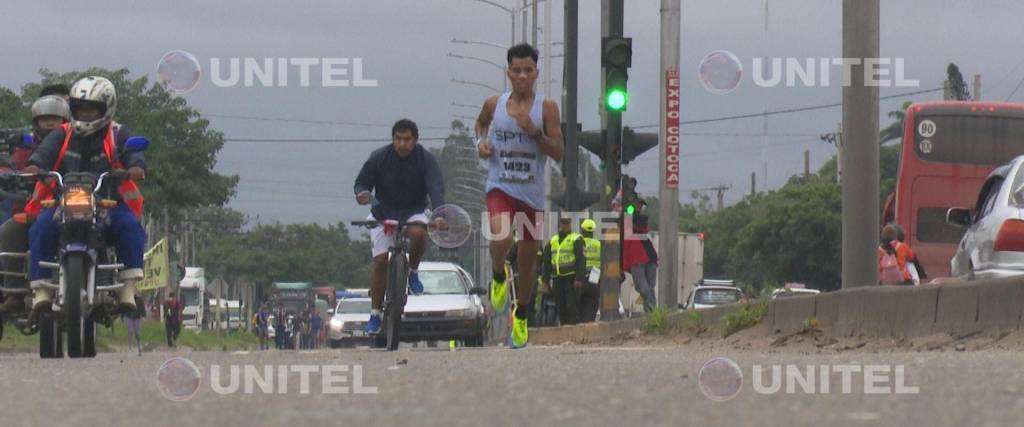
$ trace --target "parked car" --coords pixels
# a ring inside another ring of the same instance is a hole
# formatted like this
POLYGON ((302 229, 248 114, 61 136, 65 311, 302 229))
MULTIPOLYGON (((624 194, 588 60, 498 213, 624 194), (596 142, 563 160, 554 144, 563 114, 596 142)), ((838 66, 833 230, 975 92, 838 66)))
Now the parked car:
POLYGON ((951 274, 955 277, 967 279, 997 278, 1024 274, 1024 169, 1024 156, 1019 156, 1008 164, 997 168, 991 172, 979 191, 975 206, 950 208, 947 212, 946 222, 966 228, 955 254, 951 261, 951 274))
POLYGON ((400 325, 400 340, 407 341, 460 340, 467 346, 482 346, 486 338, 487 324, 488 320, 480 296, 487 292, 483 289, 475 286, 469 274, 456 264, 445 262, 422 262, 418 270, 420 279, 424 286, 424 293, 420 295, 410 295, 405 308, 403 319, 400 325))
POLYGON ((371 309, 371 302, 369 298, 346 298, 338 301, 333 315, 328 324, 328 343, 331 348, 354 345, 363 341, 369 342, 370 338, 366 336, 365 329, 371 309))
POLYGON ((815 295, 820 294, 820 291, 815 289, 797 288, 780 288, 773 291, 771 295, 771 299, 783 298, 796 296, 815 295))
POLYGON ((691 292, 685 304, 684 308, 689 309, 705 309, 720 305, 724 305, 739 302, 744 299, 743 292, 736 286, 732 280, 724 280, 702 279, 691 292))

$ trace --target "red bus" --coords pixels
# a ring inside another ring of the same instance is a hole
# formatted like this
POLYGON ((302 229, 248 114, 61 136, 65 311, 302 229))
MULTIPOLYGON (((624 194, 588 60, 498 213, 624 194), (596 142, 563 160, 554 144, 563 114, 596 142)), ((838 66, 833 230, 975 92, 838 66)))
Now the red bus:
POLYGON ((945 222, 947 208, 958 206, 974 206, 980 188, 987 176, 995 167, 1005 164, 1024 152, 1024 105, 996 102, 939 101, 911 104, 906 112, 899 168, 895 192, 890 194, 883 211, 883 224, 895 222, 905 230, 907 241, 917 254, 929 278, 950 276, 951 260, 965 230, 945 222))

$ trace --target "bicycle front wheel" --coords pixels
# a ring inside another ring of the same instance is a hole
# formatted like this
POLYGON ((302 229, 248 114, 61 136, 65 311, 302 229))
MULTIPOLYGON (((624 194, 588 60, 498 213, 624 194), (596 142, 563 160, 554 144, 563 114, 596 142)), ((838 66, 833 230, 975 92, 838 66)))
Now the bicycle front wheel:
POLYGON ((407 255, 404 251, 393 250, 389 255, 388 278, 385 298, 387 305, 385 309, 384 330, 386 337, 386 351, 397 351, 400 341, 400 325, 406 301, 409 270, 409 263, 407 255))

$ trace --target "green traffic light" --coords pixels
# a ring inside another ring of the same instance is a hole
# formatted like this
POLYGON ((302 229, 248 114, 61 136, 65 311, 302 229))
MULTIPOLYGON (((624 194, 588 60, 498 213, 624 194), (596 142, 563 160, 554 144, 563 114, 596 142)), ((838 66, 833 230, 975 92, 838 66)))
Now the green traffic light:
POLYGON ((625 90, 617 88, 609 90, 606 96, 606 106, 609 111, 620 111, 624 110, 628 101, 628 95, 625 90))
POLYGON ((634 204, 628 204, 625 209, 626 214, 630 215, 634 215, 636 211, 636 205, 634 204))

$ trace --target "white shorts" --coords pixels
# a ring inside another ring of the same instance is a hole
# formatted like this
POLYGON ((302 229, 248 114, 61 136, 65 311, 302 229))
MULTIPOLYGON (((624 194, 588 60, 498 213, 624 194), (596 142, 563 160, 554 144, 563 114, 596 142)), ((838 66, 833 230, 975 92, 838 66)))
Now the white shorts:
MULTIPOLYGON (((383 224, 370 230, 371 246, 372 257, 376 257, 387 253, 394 241, 393 237, 385 236, 383 224)), ((423 213, 415 214, 405 220, 406 223, 412 223, 427 224, 429 220, 428 212, 424 211, 423 213)), ((367 216, 367 220, 372 220, 376 219, 371 215, 367 216)))

